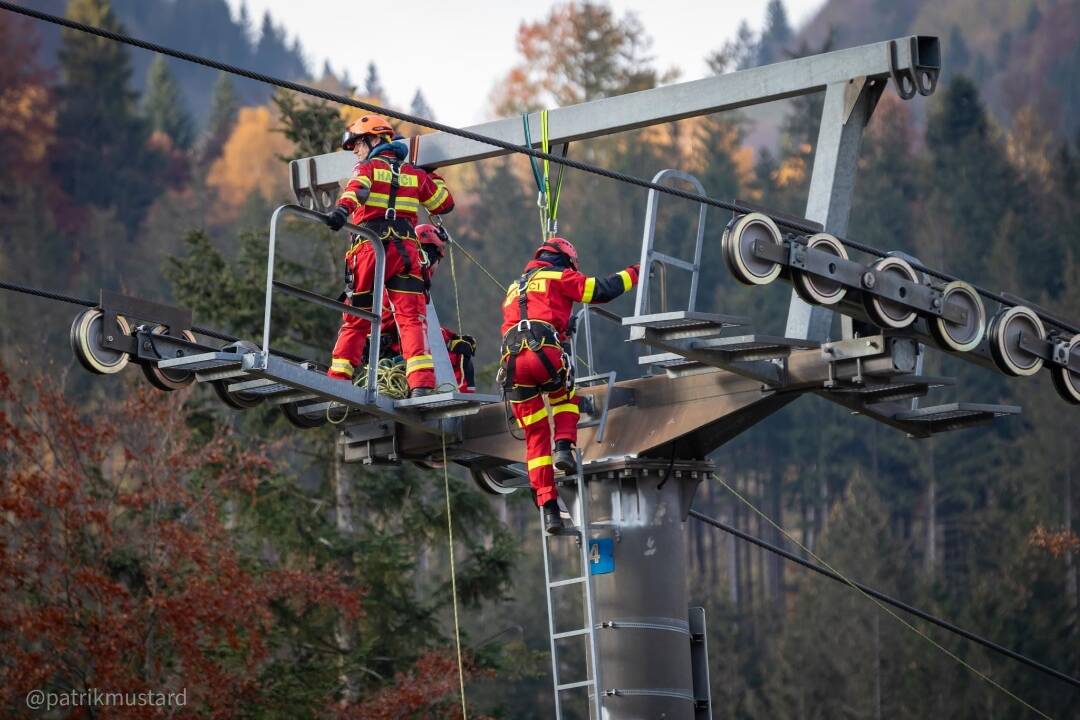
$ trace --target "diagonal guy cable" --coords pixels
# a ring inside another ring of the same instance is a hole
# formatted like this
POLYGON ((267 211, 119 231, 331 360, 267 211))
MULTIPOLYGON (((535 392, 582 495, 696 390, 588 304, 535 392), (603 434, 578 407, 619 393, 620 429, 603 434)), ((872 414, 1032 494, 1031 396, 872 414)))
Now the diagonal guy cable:
POLYGON ((1080 680, 1052 668, 919 609, 865 585, 851 580, 820 565, 804 559, 795 554, 736 528, 728 524, 691 509, 688 514, 701 522, 714 527, 840 583, 847 585, 885 603, 916 616, 937 626, 981 645, 1008 658, 1015 660, 1065 683, 1080 688, 1080 680))
MULTIPOLYGON (((495 138, 298 83, 279 78, 76 21, 24 7, 7 0, 0 0, 0 9, 186 61, 321 99, 388 116, 406 122, 502 149, 555 163, 581 171, 740 214, 762 211, 734 201, 726 201, 660 184, 642 178, 495 138)), ((817 226, 786 217, 771 215, 777 224, 800 233, 811 234, 818 232, 817 226)), ((849 239, 837 238, 846 246, 876 257, 885 257, 886 253, 873 247, 849 239)), ((956 276, 911 261, 915 269, 947 282, 959 280, 956 276)), ((1000 294, 972 285, 978 293, 1005 306, 1017 304, 1000 294)), ((1043 320, 1074 333, 1080 333, 1080 327, 1058 319, 1042 316, 1043 320)))

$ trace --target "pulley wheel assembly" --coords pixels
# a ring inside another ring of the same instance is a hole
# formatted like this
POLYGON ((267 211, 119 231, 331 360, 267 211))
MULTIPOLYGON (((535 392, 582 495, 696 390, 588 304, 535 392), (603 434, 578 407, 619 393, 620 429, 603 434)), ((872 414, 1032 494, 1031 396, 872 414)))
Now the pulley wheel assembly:
POLYGON ((762 213, 750 213, 737 219, 725 232, 722 239, 722 247, 725 259, 731 272, 739 282, 749 285, 764 285, 775 281, 781 274, 782 264, 758 257, 753 251, 755 243, 760 242, 782 247, 782 237, 779 229, 772 219, 762 213))
POLYGON ((1028 351, 1021 347, 1021 336, 1034 340, 1041 341, 1046 339, 1045 327, 1036 313, 1024 306, 1006 307, 994 317, 990 327, 990 348, 992 357, 999 369, 1006 374, 1014 376, 1027 376, 1036 374, 1043 366, 1043 358, 1028 351))
POLYGON ((1072 371, 1067 367, 1068 360, 1072 356, 1080 355, 1080 334, 1074 336, 1067 344, 1066 365, 1052 368, 1051 374, 1054 386, 1061 397, 1068 402, 1075 404, 1080 404, 1080 374, 1072 371))
MULTIPOLYGON (((148 361, 141 364, 142 372, 151 385, 161 390, 172 391, 191 385, 195 380, 195 373, 189 370, 169 369, 160 368, 152 361, 148 361)), ((168 335, 168 329, 164 326, 158 325, 151 331, 153 336, 168 335)), ((184 330, 180 337, 193 343, 197 341, 194 335, 190 330, 184 330)))
POLYGON ((80 363, 88 370, 96 374, 111 374, 118 373, 126 367, 130 359, 128 353, 104 347, 107 335, 118 331, 121 335, 130 335, 131 331, 130 325, 124 317, 116 316, 117 327, 106 329, 104 325, 104 312, 99 308, 91 308, 78 315, 71 325, 69 338, 72 349, 80 363))
MULTIPOLYGON (((831 305, 838 303, 845 297, 847 290, 842 283, 807 272, 794 269, 793 283, 796 293, 805 301, 810 304, 831 305)), ((847 260, 848 256, 845 247, 835 236, 827 233, 819 233, 809 237, 806 244, 807 249, 817 250, 847 260)), ((835 272, 835 264, 830 263, 830 272, 835 272)))
MULTIPOLYGON (((229 391, 228 387, 237 381, 233 378, 225 378, 210 382, 219 399, 228 407, 239 410, 244 410, 252 408, 263 402, 265 398, 260 395, 229 391)), ((259 347, 248 341, 241 340, 221 348, 222 352, 241 354, 259 351, 259 347)))
POLYGON ((944 349, 960 352, 968 352, 976 348, 984 337, 986 316, 984 304, 973 286, 963 281, 952 281, 942 288, 942 306, 952 306, 963 311, 965 317, 963 321, 955 322, 942 317, 933 317, 928 319, 930 333, 944 349))
MULTIPOLYGON (((882 328, 903 329, 914 323, 918 315, 907 305, 869 293, 863 293, 864 307, 871 321, 882 328)), ((891 275, 908 282, 915 284, 919 283, 918 275, 908 261, 896 256, 887 256, 876 262, 872 267, 878 275, 891 275)), ((900 295, 905 295, 902 287, 900 295)))
POLYGON ((320 427, 328 422, 327 417, 325 412, 314 414, 302 414, 299 410, 298 404, 294 402, 283 404, 280 406, 284 416, 291 425, 301 429, 310 429, 320 427))

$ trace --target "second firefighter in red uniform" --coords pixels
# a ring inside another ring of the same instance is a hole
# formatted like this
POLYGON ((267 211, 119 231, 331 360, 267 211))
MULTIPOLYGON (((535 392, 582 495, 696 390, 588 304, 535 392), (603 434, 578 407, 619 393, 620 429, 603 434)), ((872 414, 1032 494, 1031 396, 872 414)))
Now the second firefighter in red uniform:
MULTIPOLYGON (((435 386, 434 366, 427 341, 426 304, 422 255, 414 230, 421 204, 433 216, 453 210, 453 198, 438 175, 404 162, 408 154, 406 142, 393 140, 394 130, 385 118, 372 114, 363 116, 349 126, 341 147, 355 152, 360 159, 333 212, 327 216, 327 224, 337 231, 347 222, 370 229, 383 242, 386 253, 385 281, 386 296, 400 335, 411 397, 429 394, 435 386)), ((361 309, 372 310, 375 263, 375 254, 368 239, 357 237, 356 243, 346 255, 346 292, 352 304, 361 309)), ((332 355, 330 376, 349 380, 363 361, 362 352, 370 332, 370 321, 345 314, 332 355)))
POLYGON ((577 467, 572 447, 576 444, 579 403, 573 385, 566 345, 569 341, 568 327, 574 303, 603 303, 614 299, 632 288, 638 282, 638 265, 633 265, 605 278, 589 277, 578 271, 578 257, 575 247, 564 238, 552 237, 539 248, 519 279, 509 287, 503 306, 502 342, 500 375, 515 417, 525 436, 527 464, 530 483, 535 492, 537 505, 543 508, 546 532, 557 532, 562 528, 553 469, 571 472, 577 467), (550 405, 555 441, 554 454, 548 411, 544 401, 545 394, 550 405))

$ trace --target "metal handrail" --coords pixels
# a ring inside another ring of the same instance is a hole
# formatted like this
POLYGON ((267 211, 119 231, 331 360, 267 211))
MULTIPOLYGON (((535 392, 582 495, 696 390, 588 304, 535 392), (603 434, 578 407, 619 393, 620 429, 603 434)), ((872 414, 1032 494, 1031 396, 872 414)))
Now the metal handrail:
MULTIPOLYGON (((368 357, 366 392, 373 397, 378 394, 376 372, 381 349, 381 311, 384 295, 385 249, 377 237, 369 229, 346 223, 344 228, 371 241, 375 256, 372 313, 365 314, 371 323, 368 357)), ((262 340, 262 353, 264 357, 269 357, 272 300, 275 285, 274 272, 277 228, 279 218, 283 215, 291 215, 315 222, 325 223, 325 214, 294 204, 285 204, 276 209, 271 217, 269 236, 267 272, 262 340)))
MULTIPOLYGON (((699 203, 699 212, 695 243, 694 260, 691 262, 654 250, 656 225, 658 216, 659 194, 655 189, 650 189, 648 195, 640 260, 641 276, 638 284, 634 315, 639 317, 648 314, 650 275, 650 271, 654 262, 663 266, 671 265, 689 271, 691 276, 688 311, 694 311, 701 267, 701 261, 707 209, 704 204, 699 203)), ((660 170, 651 181, 657 185, 668 179, 680 180, 691 184, 697 193, 703 195, 705 191, 701 182, 693 175, 674 169, 660 170)), ((662 281, 662 291, 666 293, 666 282, 662 281)))
MULTIPOLYGON (((604 308, 594 305, 584 304, 575 314, 575 325, 580 327, 585 338, 586 350, 586 362, 590 375, 597 372, 594 365, 590 315, 594 313, 615 324, 622 328, 622 317, 604 308)), ((578 332, 571 337, 571 361, 574 366, 576 375, 581 375, 577 366, 578 361, 577 352, 577 342, 578 332)))

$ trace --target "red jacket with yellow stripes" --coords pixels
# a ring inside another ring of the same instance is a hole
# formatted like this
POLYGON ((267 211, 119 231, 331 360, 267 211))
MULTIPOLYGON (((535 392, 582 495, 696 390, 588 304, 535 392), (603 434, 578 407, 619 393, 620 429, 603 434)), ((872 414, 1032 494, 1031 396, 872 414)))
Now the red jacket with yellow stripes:
MULTIPOLYGON (((613 300, 636 285, 638 278, 638 266, 634 265, 604 278, 586 276, 576 270, 560 268, 539 260, 532 260, 525 268, 525 275, 529 275, 526 287, 527 319, 543 321, 553 326, 561 336, 565 336, 574 303, 603 303, 613 300)), ((520 315, 517 280, 509 286, 503 305, 503 323, 500 331, 504 334, 520 321, 520 315)))
MULTIPOLYGON (((384 218, 387 210, 391 187, 391 168, 390 159, 395 158, 391 150, 375 157, 358 163, 337 204, 349 211, 351 224, 358 224, 371 220, 384 218), (368 197, 361 203, 362 190, 368 190, 368 197)), ((417 223, 419 207, 423 205, 430 214, 445 214, 453 209, 454 201, 442 178, 436 174, 402 162, 399 174, 399 186, 394 205, 399 219, 407 220, 412 226, 417 223)))

